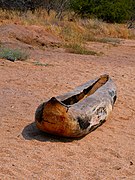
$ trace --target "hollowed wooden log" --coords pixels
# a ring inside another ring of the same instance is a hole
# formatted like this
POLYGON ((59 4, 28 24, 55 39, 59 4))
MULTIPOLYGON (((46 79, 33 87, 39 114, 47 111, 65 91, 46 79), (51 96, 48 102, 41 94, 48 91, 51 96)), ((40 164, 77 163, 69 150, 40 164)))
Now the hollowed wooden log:
POLYGON ((76 88, 72 91, 63 95, 57 97, 53 97, 49 100, 41 104, 37 109, 35 115, 35 119, 37 127, 41 130, 45 132, 61 136, 70 137, 80 137, 85 135, 92 131, 103 123, 111 112, 117 96, 116 93, 116 87, 111 78, 107 75, 103 75, 98 78, 94 80, 91 80, 80 86, 76 88))

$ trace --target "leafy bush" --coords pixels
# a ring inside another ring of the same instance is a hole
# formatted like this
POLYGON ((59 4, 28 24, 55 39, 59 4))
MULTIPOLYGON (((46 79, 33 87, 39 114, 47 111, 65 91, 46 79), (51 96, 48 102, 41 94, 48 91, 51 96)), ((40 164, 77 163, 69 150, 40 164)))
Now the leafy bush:
POLYGON ((22 51, 18 49, 3 48, 0 48, 0 58, 6 59, 15 62, 13 61, 20 60, 26 60, 28 58, 28 54, 27 53, 22 51))
POLYGON ((80 15, 82 17, 86 17, 93 16, 103 20, 107 22, 115 23, 114 22, 120 23, 126 21, 124 20, 129 20, 133 16, 135 7, 135 1, 133 0, 71 0, 71 9, 73 9, 74 10, 76 14, 80 15))

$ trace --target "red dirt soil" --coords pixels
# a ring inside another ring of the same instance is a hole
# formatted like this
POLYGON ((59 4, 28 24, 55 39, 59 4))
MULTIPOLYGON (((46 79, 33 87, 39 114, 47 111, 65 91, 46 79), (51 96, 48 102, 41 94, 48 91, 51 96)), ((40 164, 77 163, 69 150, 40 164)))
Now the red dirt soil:
MULTIPOLYGON (((57 180, 120 180, 122 179, 131 180, 135 179, 135 41, 131 40, 122 40, 120 45, 114 46, 115 45, 92 42, 87 45, 89 48, 98 52, 103 52, 100 56, 82 55, 78 55, 67 53, 62 49, 58 48, 44 48, 44 50, 35 46, 30 51, 30 58, 26 61, 21 61, 11 62, 0 58, 0 130, 1 134, 0 141, 0 179, 34 179, 57 180), (39 104, 47 99, 69 91, 79 85, 97 77, 107 72, 112 78, 116 84, 118 89, 118 98, 112 113, 104 124, 88 135, 80 139, 72 139, 56 137, 42 133, 35 127, 34 120, 34 113, 39 104), (37 61, 47 66, 33 64, 37 61)), ((24 47, 24 41, 21 47, 24 47)))

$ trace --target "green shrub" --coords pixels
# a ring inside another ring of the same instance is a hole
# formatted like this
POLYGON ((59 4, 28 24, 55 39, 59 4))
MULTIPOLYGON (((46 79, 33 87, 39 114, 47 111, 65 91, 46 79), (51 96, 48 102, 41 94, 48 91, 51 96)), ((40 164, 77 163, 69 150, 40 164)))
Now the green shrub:
POLYGON ((27 53, 22 51, 18 49, 3 48, 0 48, 0 58, 6 59, 11 61, 22 60, 26 60, 28 58, 28 54, 27 53))
POLYGON ((107 22, 108 22, 115 23, 113 22, 121 23, 125 21, 126 20, 130 20, 134 13, 135 1, 133 0, 71 0, 71 9, 73 9, 77 15, 78 14, 82 16, 80 17, 86 17, 93 16, 103 20, 107 22))

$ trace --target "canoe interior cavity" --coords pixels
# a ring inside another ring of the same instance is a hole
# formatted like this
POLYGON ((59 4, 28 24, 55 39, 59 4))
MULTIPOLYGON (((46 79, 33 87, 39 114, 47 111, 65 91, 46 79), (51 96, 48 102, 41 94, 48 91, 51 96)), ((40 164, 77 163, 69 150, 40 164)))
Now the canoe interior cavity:
POLYGON ((108 81, 109 77, 108 75, 104 75, 102 76, 95 82, 87 88, 83 90, 83 91, 78 94, 72 96, 67 99, 63 100, 62 103, 64 103, 66 105, 72 105, 91 95, 92 94, 98 89, 102 86, 108 81))

